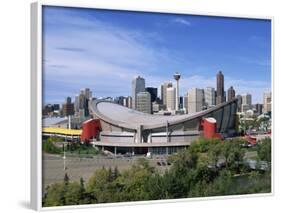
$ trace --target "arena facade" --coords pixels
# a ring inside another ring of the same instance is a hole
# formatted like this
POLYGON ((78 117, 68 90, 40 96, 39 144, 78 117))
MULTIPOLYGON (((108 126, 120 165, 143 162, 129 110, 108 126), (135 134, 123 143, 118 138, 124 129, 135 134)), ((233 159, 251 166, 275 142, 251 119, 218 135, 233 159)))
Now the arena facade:
POLYGON ((92 142, 94 145, 104 150, 105 149, 114 153, 123 153, 144 154, 148 152, 156 154, 169 154, 174 152, 181 148, 189 146, 191 142, 197 139, 201 136, 204 129, 204 124, 202 127, 202 121, 211 118, 215 121, 215 132, 225 137, 235 134, 237 103, 237 98, 209 109, 191 114, 177 115, 153 115, 140 112, 105 100, 95 100, 90 103, 89 109, 94 119, 99 119, 101 128, 98 139, 92 142))

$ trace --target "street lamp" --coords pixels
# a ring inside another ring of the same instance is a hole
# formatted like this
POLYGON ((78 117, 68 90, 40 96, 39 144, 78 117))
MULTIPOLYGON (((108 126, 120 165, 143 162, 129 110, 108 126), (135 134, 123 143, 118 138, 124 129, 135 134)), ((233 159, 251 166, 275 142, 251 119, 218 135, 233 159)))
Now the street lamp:
POLYGON ((66 170, 66 158, 65 145, 67 143, 67 139, 65 135, 65 142, 63 142, 63 170, 66 170))

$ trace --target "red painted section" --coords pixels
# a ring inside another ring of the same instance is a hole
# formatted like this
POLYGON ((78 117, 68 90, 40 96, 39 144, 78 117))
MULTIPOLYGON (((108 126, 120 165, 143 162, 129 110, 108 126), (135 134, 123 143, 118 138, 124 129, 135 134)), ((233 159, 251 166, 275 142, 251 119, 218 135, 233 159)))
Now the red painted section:
POLYGON ((256 143, 256 137, 250 136, 251 135, 246 135, 245 138, 247 141, 249 143, 253 145, 257 144, 256 143))
POLYGON ((222 138, 220 133, 216 133, 216 120, 213 118, 206 118, 201 121, 201 124, 203 128, 203 136, 208 139, 212 138, 216 138, 220 139, 222 138))
POLYGON ((100 120, 98 119, 89 119, 83 123, 82 128, 81 141, 87 142, 91 139, 97 136, 98 134, 101 130, 100 120))
POLYGON ((219 133, 215 133, 214 138, 218 139, 222 139, 222 135, 219 133))

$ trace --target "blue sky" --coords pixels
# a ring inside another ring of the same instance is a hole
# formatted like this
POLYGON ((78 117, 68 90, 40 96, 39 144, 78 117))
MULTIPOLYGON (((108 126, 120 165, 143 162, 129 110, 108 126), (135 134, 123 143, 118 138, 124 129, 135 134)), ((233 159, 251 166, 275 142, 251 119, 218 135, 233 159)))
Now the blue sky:
POLYGON ((120 96, 126 96, 131 95, 131 79, 138 74, 145 78, 147 86, 159 87, 162 82, 173 81, 172 74, 177 71, 183 75, 180 81, 180 95, 184 95, 192 87, 203 88, 209 86, 216 87, 215 75, 221 69, 225 77, 225 89, 233 86, 238 94, 242 94, 247 92, 252 94, 254 103, 258 102, 262 103, 263 92, 271 89, 271 22, 267 20, 229 18, 202 16, 135 12, 57 7, 44 7, 43 18, 43 93, 44 103, 62 103, 67 96, 74 97, 83 88, 88 87, 92 90, 95 97, 120 96))

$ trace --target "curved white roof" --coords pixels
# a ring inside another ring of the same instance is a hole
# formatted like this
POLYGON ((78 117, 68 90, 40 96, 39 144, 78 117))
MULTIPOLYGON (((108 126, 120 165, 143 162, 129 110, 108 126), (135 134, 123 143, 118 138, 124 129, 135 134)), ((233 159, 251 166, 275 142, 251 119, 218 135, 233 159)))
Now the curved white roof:
POLYGON ((169 123, 184 118, 182 117, 187 117, 191 115, 192 114, 178 115, 171 115, 167 116, 163 115, 154 115, 141 112, 113 103, 107 102, 99 102, 97 106, 98 111, 104 115, 105 116, 121 123, 124 123, 132 125, 132 124, 145 125, 153 125, 166 123, 168 121, 169 123))
POLYGON ((117 104, 109 101, 101 100, 94 100, 90 105, 90 109, 96 116, 105 121, 113 124, 119 126, 127 128, 136 129, 141 125, 142 125, 144 129, 154 128, 166 126, 167 122, 171 125, 171 124, 175 124, 202 116, 216 110, 221 107, 230 103, 228 102, 220 105, 210 109, 194 113, 181 115, 153 115, 137 111, 117 104))
POLYGON ((211 123, 216 123, 216 119, 211 117, 210 118, 206 118, 207 121, 211 123))

